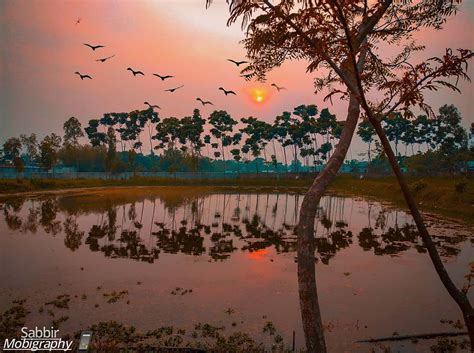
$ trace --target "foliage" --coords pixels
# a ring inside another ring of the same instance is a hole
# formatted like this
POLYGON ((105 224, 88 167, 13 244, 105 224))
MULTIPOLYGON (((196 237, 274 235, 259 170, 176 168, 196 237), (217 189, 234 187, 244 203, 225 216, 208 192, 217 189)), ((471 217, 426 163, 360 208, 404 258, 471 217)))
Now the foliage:
POLYGON ((82 126, 80 122, 77 118, 73 117, 70 117, 63 125, 64 135, 63 139, 64 145, 72 145, 74 146, 78 144, 78 140, 79 138, 84 136, 84 134, 82 130, 82 126))
POLYGON ((22 145, 20 139, 13 137, 7 140, 3 145, 4 159, 10 162, 14 165, 17 172, 22 172, 24 168, 24 164, 20 156, 22 145))
POLYGON ((43 167, 49 170, 53 168, 57 164, 58 158, 58 153, 61 146, 61 137, 53 133, 44 137, 40 144, 40 160, 43 167))

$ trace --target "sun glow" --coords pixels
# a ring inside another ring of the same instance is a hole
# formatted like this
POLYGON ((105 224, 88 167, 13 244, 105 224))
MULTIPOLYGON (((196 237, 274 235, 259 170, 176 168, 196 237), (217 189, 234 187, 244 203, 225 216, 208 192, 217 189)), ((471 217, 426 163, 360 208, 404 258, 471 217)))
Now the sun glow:
POLYGON ((253 88, 251 92, 251 96, 253 100, 257 103, 261 103, 265 101, 267 97, 266 91, 262 90, 264 89, 253 88))

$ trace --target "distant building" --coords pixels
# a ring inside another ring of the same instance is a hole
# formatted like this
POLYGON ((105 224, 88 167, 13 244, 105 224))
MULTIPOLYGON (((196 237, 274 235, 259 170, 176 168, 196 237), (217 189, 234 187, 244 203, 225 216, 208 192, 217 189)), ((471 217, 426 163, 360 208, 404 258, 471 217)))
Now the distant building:
POLYGON ((17 177, 22 177, 27 178, 36 177, 40 178, 47 177, 53 174, 76 174, 76 168, 72 167, 58 166, 54 167, 54 171, 52 170, 47 170, 39 166, 31 165, 24 166, 23 172, 17 173, 16 169, 13 165, 9 164, 0 164, 0 178, 13 179, 17 177))

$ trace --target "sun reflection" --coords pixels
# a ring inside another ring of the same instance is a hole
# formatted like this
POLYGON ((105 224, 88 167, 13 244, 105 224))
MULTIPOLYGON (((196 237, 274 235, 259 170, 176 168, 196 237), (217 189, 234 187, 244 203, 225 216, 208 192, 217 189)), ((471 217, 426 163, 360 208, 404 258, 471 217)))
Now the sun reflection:
POLYGON ((247 256, 249 259, 257 261, 261 261, 266 259, 270 254, 268 249, 258 249, 260 250, 253 251, 248 253, 247 256))

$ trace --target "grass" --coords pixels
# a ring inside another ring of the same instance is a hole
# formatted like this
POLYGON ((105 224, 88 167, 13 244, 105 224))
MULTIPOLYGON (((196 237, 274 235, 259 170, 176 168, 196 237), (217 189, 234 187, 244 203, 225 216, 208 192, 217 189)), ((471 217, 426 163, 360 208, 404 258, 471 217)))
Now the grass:
POLYGON ((0 194, 13 193, 71 189, 76 188, 109 187, 152 186, 228 186, 273 187, 308 187, 312 180, 293 180, 247 179, 183 179, 150 177, 140 177, 138 176, 123 180, 119 179, 33 179, 29 180, 25 179, 0 179, 0 194))
MULTIPOLYGON (((417 202, 419 207, 422 211, 437 214, 446 217, 459 220, 474 226, 474 177, 457 177, 412 177, 408 178, 409 186, 417 202)), ((356 179, 346 176, 338 176, 331 185, 330 189, 338 193, 353 196, 362 196, 389 202, 394 205, 402 208, 406 208, 406 204, 396 179, 391 177, 376 179, 356 179)))
MULTIPOLYGON (((265 192, 278 190, 282 192, 298 190, 304 192, 311 184, 312 180, 240 179, 184 179, 145 177, 134 177, 126 180, 78 179, 65 180, 55 179, 9 180, 0 179, 0 193, 8 197, 14 193, 35 192, 74 189, 122 187, 187 186, 199 187, 201 186, 248 190, 265 192)), ((408 181, 414 196, 423 212, 428 212, 463 221, 468 224, 474 225, 474 177, 410 177, 408 181)), ((392 177, 373 179, 360 179, 347 175, 339 175, 330 186, 330 191, 340 194, 367 197, 382 201, 389 202, 396 206, 405 208, 405 203, 396 179, 392 177)))

